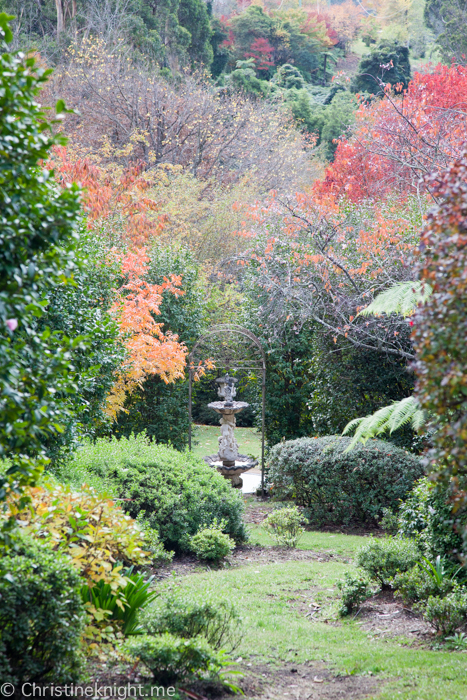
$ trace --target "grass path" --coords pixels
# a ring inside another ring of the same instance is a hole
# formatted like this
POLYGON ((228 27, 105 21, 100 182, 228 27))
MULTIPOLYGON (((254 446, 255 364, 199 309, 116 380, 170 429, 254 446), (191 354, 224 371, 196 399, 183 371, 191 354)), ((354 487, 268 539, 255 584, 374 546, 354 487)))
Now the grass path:
MULTIPOLYGON (((365 537, 309 531, 300 545, 302 549, 328 553, 323 560, 312 559, 263 563, 256 561, 234 568, 196 573, 175 579, 175 585, 185 592, 204 597, 207 591, 214 591, 222 597, 228 597, 239 606, 244 620, 244 639, 236 653, 241 658, 240 667, 246 678, 257 668, 282 669, 283 674, 289 678, 293 666, 303 667, 320 664, 335 676, 346 676, 356 682, 360 679, 361 689, 346 695, 332 695, 333 686, 328 686, 328 695, 324 686, 302 695, 299 685, 290 681, 275 692, 272 686, 262 698, 298 698, 371 697, 380 700, 458 700, 467 698, 467 653, 435 651, 413 645, 414 641, 402 637, 384 640, 364 631, 357 620, 339 621, 336 616, 338 597, 336 582, 353 567, 352 558, 357 547, 367 541, 365 537), (368 683, 370 676, 374 684, 368 695, 368 683), (310 617, 310 609, 319 613, 310 617)), ((252 526, 252 543, 268 544, 259 526, 252 526)))
MULTIPOLYGON (((209 455, 216 454, 218 450, 218 438, 220 435, 220 426, 199 425, 195 425, 193 431, 193 446, 192 450, 195 455, 202 457, 209 455)), ((253 428, 246 428, 236 427, 235 434, 239 447, 240 454, 250 454, 255 456, 255 458, 259 458, 261 454, 261 435, 253 428)))

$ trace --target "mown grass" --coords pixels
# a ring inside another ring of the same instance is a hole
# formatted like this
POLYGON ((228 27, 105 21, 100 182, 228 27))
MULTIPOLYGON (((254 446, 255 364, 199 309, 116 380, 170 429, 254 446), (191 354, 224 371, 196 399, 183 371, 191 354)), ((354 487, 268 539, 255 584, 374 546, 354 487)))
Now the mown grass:
MULTIPOLYGON (((208 588, 233 600, 240 608, 244 621, 244 639, 236 654, 242 657, 242 671, 248 672, 247 663, 255 664, 266 663, 281 667, 313 661, 323 661, 335 674, 371 674, 383 680, 380 691, 372 697, 382 700, 456 700, 467 698, 467 654, 410 647, 410 641, 405 639, 377 640, 360 628, 358 620, 338 621, 336 614, 338 603, 337 581, 352 568, 351 558, 357 546, 365 542, 366 538, 346 535, 310 532, 305 535, 301 548, 330 551, 349 556, 349 561, 291 561, 265 565, 253 564, 236 568, 198 573, 178 579, 176 585, 182 589, 203 597, 208 588), (314 622, 304 616, 311 602, 321 605, 320 621, 314 622)), ((253 541, 264 541, 257 527, 253 532, 253 541)))
MULTIPOLYGON (((198 425, 193 425, 192 439, 193 437, 192 450, 195 455, 202 457, 214 454, 218 452, 218 438, 220 435, 220 426, 198 425)), ((261 452, 261 434, 257 432, 255 428, 243 428, 239 427, 235 429, 235 434, 239 447, 239 453, 253 455, 259 459, 261 452)))

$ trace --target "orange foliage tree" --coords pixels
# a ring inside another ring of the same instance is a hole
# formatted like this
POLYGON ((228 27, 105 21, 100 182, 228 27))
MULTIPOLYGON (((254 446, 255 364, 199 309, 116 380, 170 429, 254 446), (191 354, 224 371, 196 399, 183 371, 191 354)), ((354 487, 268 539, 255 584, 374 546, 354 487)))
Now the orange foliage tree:
POLYGON ((290 318, 296 319, 298 326, 308 321, 314 322, 333 337, 336 343, 339 337, 358 348, 384 351, 389 354, 408 359, 413 358, 409 340, 410 329, 406 321, 397 317, 363 319, 358 314, 378 293, 395 283, 412 277, 411 261, 417 241, 421 219, 416 203, 402 211, 397 200, 374 204, 367 203, 356 206, 328 194, 320 199, 313 193, 300 193, 287 201, 272 200, 251 210, 250 220, 241 234, 251 242, 251 250, 237 261, 248 270, 263 293, 260 313, 264 324, 270 327, 279 327, 290 318))
POLYGON ((395 192, 402 197, 410 193, 417 195, 427 193, 434 196, 425 177, 436 170, 445 169, 462 151, 467 131, 467 67, 454 65, 449 67, 439 64, 429 73, 415 73, 414 78, 401 96, 396 96, 387 89, 383 99, 366 104, 362 103, 356 114, 356 123, 351 138, 340 140, 334 161, 327 169, 323 181, 316 184, 315 192, 318 197, 329 191, 338 196, 345 196, 355 203, 367 198, 380 199, 395 192))
POLYGON ((171 293, 178 296, 184 293, 180 286, 182 281, 181 276, 172 275, 161 284, 150 284, 143 278, 148 270, 149 257, 144 247, 122 256, 122 272, 126 278, 118 293, 118 299, 113 309, 119 319, 122 337, 128 352, 126 361, 119 371, 114 385, 107 399, 107 413, 113 420, 124 407, 125 400, 137 387, 141 387, 148 376, 157 374, 166 384, 184 376, 187 349, 174 334, 162 330, 162 324, 156 323, 154 316, 160 315, 160 307, 163 293, 171 293))

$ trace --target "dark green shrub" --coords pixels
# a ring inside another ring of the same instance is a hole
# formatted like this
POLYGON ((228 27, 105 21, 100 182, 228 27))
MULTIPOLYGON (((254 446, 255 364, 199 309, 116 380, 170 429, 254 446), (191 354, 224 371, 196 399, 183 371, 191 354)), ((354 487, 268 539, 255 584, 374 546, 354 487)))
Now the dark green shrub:
POLYGON ((390 585, 391 580, 397 573, 407 571, 415 566, 420 557, 420 552, 414 542, 408 539, 387 537, 382 539, 373 538, 357 552, 357 564, 374 580, 379 582, 382 586, 386 587, 390 585))
POLYGON ((425 620, 429 622, 439 634, 444 636, 452 633, 467 622, 467 590, 456 587, 453 591, 444 597, 438 596, 430 596, 426 602, 422 602, 415 605, 413 609, 422 613, 425 620))
POLYGON ((17 685, 28 681, 52 681, 57 684, 76 680, 80 667, 79 645, 84 624, 85 614, 79 591, 81 580, 79 576, 71 567, 65 558, 41 545, 24 540, 16 553, 12 551, 1 559, 0 566, 0 678, 17 685))
POLYGON ((295 497, 298 504, 307 507, 309 520, 315 524, 346 524, 352 521, 369 522, 376 520, 385 508, 395 508, 411 488, 415 480, 421 476, 423 469, 419 458, 382 440, 369 440, 365 445, 359 444, 349 452, 345 452, 352 439, 339 436, 329 436, 321 438, 305 438, 278 444, 270 452, 268 462, 269 467, 268 482, 272 485, 274 494, 280 497, 295 497))
POLYGON ((372 49, 369 54, 363 56, 360 61, 357 73, 352 84, 352 90, 357 93, 365 92, 376 95, 382 95, 384 91, 384 85, 389 83, 394 87, 400 84, 403 88, 407 88, 411 75, 411 71, 409 55, 409 48, 394 42, 392 43, 381 43, 372 49))
POLYGON ((190 540, 190 547, 197 557, 201 559, 211 560, 215 562, 219 562, 231 553, 235 546, 235 542, 226 534, 222 532, 222 528, 215 522, 210 526, 201 528, 190 540))
POLYGON ((265 530, 279 545, 291 548, 295 548, 304 530, 303 524, 305 520, 304 516, 295 505, 294 507, 279 508, 270 513, 264 521, 262 526, 265 530))
POLYGON ((217 654, 210 646, 205 638, 201 636, 190 639, 180 638, 168 633, 156 636, 144 635, 131 638, 125 645, 126 651, 132 656, 141 660, 152 672, 154 681, 166 685, 192 677, 196 677, 216 665, 217 654))
POLYGON ((196 534, 201 527, 210 525, 215 521, 225 521, 225 531, 238 542, 246 539, 246 531, 242 521, 243 505, 242 495, 232 488, 229 482, 202 460, 187 452, 181 453, 168 446, 151 443, 144 434, 127 438, 98 439, 93 443, 85 442, 68 464, 64 472, 71 478, 74 472, 84 475, 88 472, 111 484, 112 491, 121 501, 124 509, 133 517, 142 517, 153 529, 157 530, 163 543, 169 548, 189 550, 190 537, 196 534))
POLYGON ((341 592, 341 605, 339 612, 341 617, 350 615, 354 610, 359 608, 363 602, 374 595, 376 591, 369 580, 364 576, 356 574, 356 575, 345 572, 344 579, 336 584, 341 592))
POLYGON ((436 486, 426 478, 422 478, 415 486, 413 490, 400 508, 398 520, 399 531, 402 535, 414 538, 423 552, 430 558, 448 556, 454 560, 458 560, 457 556, 462 550, 462 537, 454 530, 455 526, 461 530, 465 526, 466 516, 465 512, 458 512, 455 517, 452 512, 452 507, 449 503, 449 492, 441 486, 436 486))
POLYGON ((146 611, 143 625, 148 634, 157 635, 167 632, 180 637, 189 638, 200 636, 204 636, 210 645, 216 650, 225 649, 230 652, 238 646, 242 638, 241 621, 235 606, 228 600, 216 599, 212 595, 204 593, 202 601, 188 595, 171 595, 167 598, 161 598, 146 611))

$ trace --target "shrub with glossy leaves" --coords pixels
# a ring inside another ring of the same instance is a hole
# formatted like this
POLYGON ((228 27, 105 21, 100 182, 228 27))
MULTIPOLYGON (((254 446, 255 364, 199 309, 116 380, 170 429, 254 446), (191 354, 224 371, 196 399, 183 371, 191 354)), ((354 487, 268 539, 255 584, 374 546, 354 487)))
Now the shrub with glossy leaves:
POLYGON ((78 574, 63 556, 31 541, 23 539, 16 552, 12 550, 0 560, 0 676, 3 682, 19 684, 29 681, 64 683, 76 680, 80 669, 80 639, 84 624, 85 614, 79 591, 81 581, 78 574))
POLYGON ((215 522, 207 527, 202 527, 190 540, 190 547, 199 559, 211 560, 215 562, 219 562, 231 553, 235 547, 235 541, 222 531, 222 527, 215 522))
POLYGON ((458 587, 447 595, 443 597, 439 596, 430 596, 426 602, 422 602, 415 605, 414 609, 422 613, 425 620, 430 623, 439 634, 444 636, 452 633, 467 622, 467 593, 465 589, 458 587))
POLYGON ((103 483, 111 483, 114 494, 122 499, 122 507, 133 517, 143 518, 153 528, 158 531, 162 542, 169 548, 188 551, 190 547, 190 537, 196 534, 201 527, 225 520, 225 532, 238 542, 246 539, 246 531, 242 519, 244 505, 242 497, 218 472, 210 467, 201 459, 188 452, 181 453, 168 446, 151 443, 144 434, 127 438, 98 439, 94 443, 85 442, 65 469, 70 478, 74 472, 83 473, 87 472, 101 478, 103 483))
POLYGON ((304 531, 304 526, 305 518, 299 509, 295 506, 291 507, 281 508, 275 510, 269 514, 263 523, 263 527, 268 534, 276 541, 278 545, 291 548, 295 548, 304 531))
POLYGON ((370 440, 364 445, 360 444, 350 451, 346 451, 352 439, 339 436, 330 436, 321 438, 304 438, 278 444, 270 452, 268 462, 268 480, 274 494, 283 498, 294 497, 298 505, 306 506, 309 520, 315 524, 347 524, 351 522, 373 522, 381 515, 384 508, 395 508, 411 489, 415 480, 421 476, 423 471, 420 459, 389 443, 379 440, 370 440))
POLYGON ((462 552, 462 538, 460 534, 467 521, 467 515, 464 508, 455 514, 452 513, 452 506, 449 502, 449 491, 442 485, 436 485, 427 478, 422 478, 416 485, 405 501, 401 505, 398 515, 398 532, 404 536, 414 538, 420 548, 428 558, 433 558, 447 556, 457 562, 459 553, 462 552))
POLYGON ((358 551, 357 556, 357 563, 373 580, 377 581, 383 586, 389 586, 392 578, 398 573, 407 571, 415 566, 420 557, 420 551, 416 545, 412 540, 400 538, 387 537, 385 538, 373 538, 358 551))
MULTIPOLYGON (((50 72, 36 66, 34 58, 8 51, 8 43, 13 39, 6 14, 0 13, 0 324, 0 458, 7 455, 13 458, 11 467, 5 476, 0 477, 0 500, 5 499, 8 493, 20 493, 25 486, 36 482, 46 461, 42 446, 43 439, 63 429, 63 406, 56 401, 56 396, 74 389, 69 350, 74 343, 38 327, 37 320, 44 314, 44 291, 56 284, 70 282, 73 260, 73 247, 80 221, 78 187, 60 190, 55 184, 53 175, 39 166, 40 161, 46 160, 53 145, 64 142, 63 136, 51 134, 52 123, 45 116, 37 99, 39 90, 47 81, 50 72)), ((57 105, 57 112, 64 110, 61 100, 57 105)), ((14 523, 4 520, 4 528, 14 523)))

